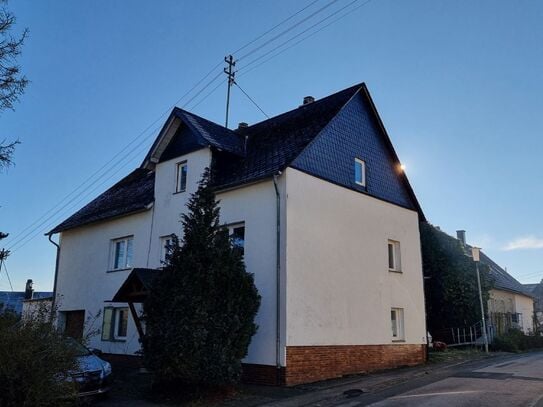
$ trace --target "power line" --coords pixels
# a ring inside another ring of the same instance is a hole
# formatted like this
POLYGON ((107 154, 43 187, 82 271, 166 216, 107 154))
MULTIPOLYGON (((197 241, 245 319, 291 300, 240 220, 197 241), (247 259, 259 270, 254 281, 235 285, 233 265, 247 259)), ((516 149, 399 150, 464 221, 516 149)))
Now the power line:
MULTIPOLYGON (((46 216, 58 207, 69 198, 88 185, 86 185, 89 181, 94 180, 90 185, 94 185, 99 179, 103 177, 122 162, 122 160, 116 160, 124 151, 146 134, 149 129, 170 112, 173 107, 187 96, 202 83, 205 79, 209 77, 213 71, 219 67, 222 63, 221 61, 201 79, 178 99, 166 110, 141 132, 118 152, 108 161, 86 179, 77 187, 65 196, 54 206, 43 214, 35 221, 21 231, 10 237, 8 241, 12 247, 13 245, 12 241, 16 240, 16 243, 21 239, 15 240, 20 236, 37 224, 46 216), (94 178, 105 169, 108 169, 104 173, 97 178, 94 178), (110 168, 106 168, 114 162, 116 163, 110 168)), ((193 97, 186 103, 188 103, 195 98, 193 97)), ((151 136, 148 134, 144 141, 151 136)), ((195 96, 199 95, 201 92, 200 90, 195 96)), ((207 84, 203 89, 207 88, 207 84)), ((139 143, 135 148, 139 147, 139 143)), ((64 206, 58 210, 60 210, 66 206, 64 206)), ((212 81, 216 79, 215 77, 212 81)))
POLYGON ((236 54, 254 43, 276 29, 277 28, 293 18, 297 15, 304 11, 320 0, 314 0, 306 6, 274 26, 257 37, 236 50, 231 53, 232 54, 236 54))
MULTIPOLYGON (((368 0, 343 14, 329 23, 323 26, 306 36, 287 47, 276 53, 270 57, 261 62, 240 74, 238 77, 243 76, 249 73, 283 53, 320 32, 332 25, 338 21, 346 17, 362 7, 368 4, 372 0, 368 0)), ((240 71, 241 69, 245 69, 248 67, 247 65, 237 70, 240 71)))
POLYGON ((4 259, 0 260, 0 273, 1 271, 1 266, 3 265, 8 281, 12 292, 14 291, 13 288, 9 274, 7 268, 6 263, 4 259))
POLYGON ((238 58, 238 62, 250 55, 258 51, 272 42, 286 34, 313 17, 323 11, 337 2, 339 0, 333 0, 317 10, 288 28, 284 30, 278 34, 252 50, 238 58))
MULTIPOLYGON (((270 50, 249 62, 244 66, 238 70, 238 72, 243 70, 247 68, 268 55, 290 42, 307 32, 313 28, 321 24, 332 17, 359 1, 360 0, 352 0, 351 2, 330 14, 326 17, 320 20, 316 23, 312 25, 270 50)), ((359 7, 361 7, 369 3, 372 0, 368 0, 359 7)), ((308 38, 314 34, 312 34, 306 37, 308 38)), ((349 12, 355 11, 357 9, 354 9, 349 12)), ((341 16, 344 17, 350 13, 341 16)), ((335 22, 340 19, 338 19, 333 22, 335 22)))
POLYGON ((244 91, 236 81, 234 81, 234 83, 243 93, 260 111, 266 118, 270 118, 269 117, 257 103, 244 91))

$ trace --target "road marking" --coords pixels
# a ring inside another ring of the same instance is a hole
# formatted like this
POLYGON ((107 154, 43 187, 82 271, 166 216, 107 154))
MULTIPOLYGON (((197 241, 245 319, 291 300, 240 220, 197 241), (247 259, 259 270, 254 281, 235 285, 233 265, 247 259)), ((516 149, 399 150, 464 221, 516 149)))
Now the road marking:
POLYGON ((412 398, 421 397, 440 396, 447 395, 464 394, 468 394, 479 393, 482 391, 455 391, 453 392, 439 392, 433 393, 417 394, 413 395, 397 396, 389 398, 391 399, 395 399, 412 398))

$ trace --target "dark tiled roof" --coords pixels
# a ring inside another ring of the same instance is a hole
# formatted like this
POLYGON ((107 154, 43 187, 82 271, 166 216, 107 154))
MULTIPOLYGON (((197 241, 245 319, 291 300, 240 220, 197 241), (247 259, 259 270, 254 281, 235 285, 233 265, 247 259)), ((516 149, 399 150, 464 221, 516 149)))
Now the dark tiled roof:
POLYGON ((245 158, 236 157, 231 154, 220 152, 214 155, 215 183, 218 188, 226 188, 263 179, 271 176, 287 167, 330 121, 363 85, 356 85, 342 91, 251 126, 237 132, 244 138, 247 137, 245 158))
POLYGON ((144 169, 138 168, 116 184, 50 231, 48 234, 58 233, 72 228, 107 219, 143 210, 147 208, 154 200, 154 172, 144 169))
POLYGON ((211 146, 239 155, 243 155, 243 139, 238 136, 235 132, 229 129, 186 111, 179 108, 175 108, 174 111, 177 116, 184 120, 184 122, 196 129, 199 135, 203 137, 211 146))
MULTIPOLYGON (((7 309, 11 310, 21 315, 25 293, 25 292, 0 291, 0 311, 7 309)), ((33 292, 33 299, 41 299, 45 298, 52 297, 53 293, 51 292, 38 292, 33 292)))
POLYGON ((534 289, 539 286, 539 283, 536 284, 534 283, 530 284, 522 284, 525 290, 530 293, 533 293, 534 289))
POLYGON ((529 296, 533 295, 519 282, 491 259, 485 254, 482 251, 480 254, 480 261, 489 267, 491 277, 493 280, 495 288, 507 291, 509 291, 529 296))

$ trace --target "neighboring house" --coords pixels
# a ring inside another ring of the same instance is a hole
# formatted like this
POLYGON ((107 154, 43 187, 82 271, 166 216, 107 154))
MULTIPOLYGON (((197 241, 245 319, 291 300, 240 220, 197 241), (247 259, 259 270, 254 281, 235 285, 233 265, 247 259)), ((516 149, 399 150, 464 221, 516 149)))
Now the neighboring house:
POLYGON ((537 321, 537 325, 538 324, 540 328, 543 324, 543 278, 540 283, 536 284, 522 284, 525 288, 534 298, 534 310, 537 321))
POLYGON ((426 333, 419 225, 424 216, 364 83, 316 101, 308 96, 298 108, 251 126, 244 124, 234 131, 175 107, 140 167, 48 233, 61 235, 55 283, 59 320, 67 332, 77 337, 99 326, 102 334, 91 338, 90 345, 111 354, 134 355, 140 348, 138 337, 145 329, 138 316, 150 282, 160 269, 173 233, 181 235, 180 217, 206 166, 215 170, 214 184, 221 209, 221 218, 243 251, 247 271, 253 273, 262 301, 256 321, 258 328, 243 364, 245 379, 256 382, 292 385, 366 371, 422 363, 425 359, 426 333))
POLYGON ((20 292, 14 291, 0 291, 0 312, 4 312, 5 310, 9 310, 21 315, 23 311, 25 301, 31 300, 48 299, 52 299, 53 295, 53 292, 37 292, 33 291, 32 286, 32 280, 27 280, 26 287, 25 291, 20 292))
MULTIPOLYGON (((519 282, 491 259, 487 255, 481 251, 480 256, 481 263, 488 266, 491 278, 493 282, 493 287, 490 291, 490 298, 488 304, 488 320, 494 330, 494 333, 499 335, 504 333, 511 328, 516 328, 521 330, 526 334, 534 332, 534 299, 531 293, 519 282)), ((466 232, 460 229, 457 233, 457 238, 471 251, 471 247, 466 242, 466 232)))

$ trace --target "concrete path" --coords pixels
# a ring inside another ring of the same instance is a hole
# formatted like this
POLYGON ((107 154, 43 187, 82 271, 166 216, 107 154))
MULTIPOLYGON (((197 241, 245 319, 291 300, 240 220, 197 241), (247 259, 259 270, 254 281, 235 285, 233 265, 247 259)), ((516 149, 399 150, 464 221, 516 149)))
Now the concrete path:
POLYGON ((361 406, 384 407, 400 407, 469 406, 510 407, 514 406, 543 407, 543 352, 505 356, 435 369, 422 375, 413 375, 405 380, 398 376, 396 383, 389 381, 371 381, 371 376, 345 386, 318 391, 278 402, 268 403, 268 407, 312 406, 321 407, 356 407, 361 406), (357 394, 356 389, 365 391, 357 394))

